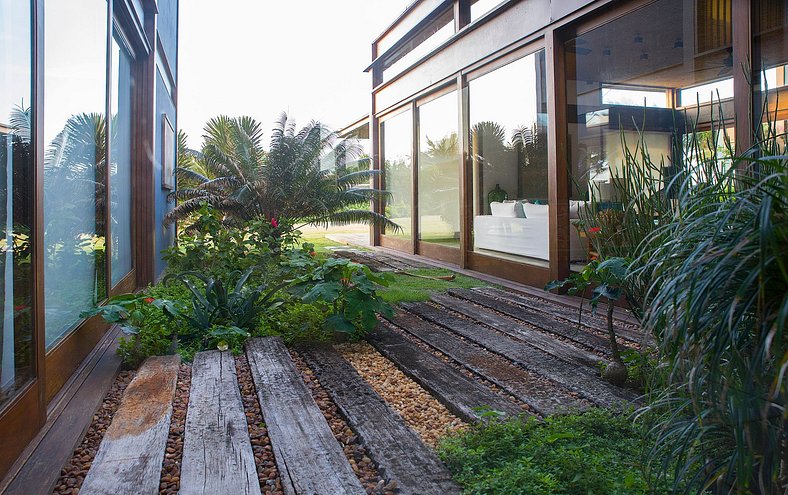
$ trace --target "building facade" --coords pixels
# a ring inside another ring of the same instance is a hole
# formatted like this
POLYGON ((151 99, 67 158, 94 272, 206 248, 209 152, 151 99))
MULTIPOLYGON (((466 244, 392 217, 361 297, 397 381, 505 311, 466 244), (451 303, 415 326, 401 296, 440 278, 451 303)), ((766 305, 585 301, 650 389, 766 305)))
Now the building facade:
POLYGON ((621 165, 646 148, 660 177, 670 177, 694 160, 688 140, 701 139, 701 147, 722 158, 747 149, 764 132, 763 121, 771 121, 771 129, 784 132, 788 106, 785 65, 788 61, 788 2, 779 0, 417 0, 373 42, 371 71, 373 84, 370 129, 375 168, 381 171, 378 186, 390 192, 388 199, 373 206, 399 223, 401 230, 372 229, 371 244, 429 257, 535 286, 564 277, 593 256, 579 216, 594 196, 594 215, 625 207, 615 197, 611 182, 625 179, 621 165))
POLYGON ((0 337, 0 480, 48 419, 49 409, 82 361, 101 340, 108 328, 99 318, 84 320, 80 314, 111 297, 152 283, 164 269, 159 251, 174 241, 174 228, 164 229, 161 221, 168 208, 166 194, 173 189, 177 116, 178 0, 0 0, 0 220, 3 226, 0 294, 2 321, 0 337))

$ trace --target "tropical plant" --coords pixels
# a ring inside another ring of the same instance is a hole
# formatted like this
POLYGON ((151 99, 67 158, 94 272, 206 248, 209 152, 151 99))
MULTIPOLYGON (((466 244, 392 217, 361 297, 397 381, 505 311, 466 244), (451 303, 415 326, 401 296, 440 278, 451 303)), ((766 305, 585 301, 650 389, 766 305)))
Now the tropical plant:
POLYGON ((669 463, 679 461, 672 475, 689 480, 692 488, 698 491, 713 487, 717 493, 783 493, 788 484, 785 462, 788 457, 788 379, 788 336, 785 331, 788 314, 788 158, 783 155, 759 157, 751 153, 734 158, 734 168, 701 184, 686 178, 676 198, 680 206, 670 222, 653 233, 647 243, 655 248, 641 255, 642 272, 652 279, 647 293, 644 325, 657 337, 665 367, 664 382, 648 409, 657 414, 654 429, 657 434, 651 465, 656 477, 665 476, 669 463), (736 181, 738 191, 730 192, 730 184, 736 181))
POLYGON ((385 274, 375 274, 368 267, 343 258, 328 258, 309 275, 303 276, 300 282, 310 289, 302 297, 303 302, 317 304, 324 307, 328 315, 323 325, 326 330, 338 332, 356 336, 372 329, 378 324, 377 315, 393 316, 393 309, 376 294, 376 287, 388 285, 389 277, 385 274))
MULTIPOLYGON (((606 321, 611 350, 612 362, 606 366, 603 372, 603 377, 612 383, 621 386, 626 382, 628 375, 627 368, 620 352, 614 326, 613 313, 616 302, 627 297, 624 290, 630 262, 627 258, 609 258, 605 261, 593 260, 580 271, 571 275, 567 279, 552 281, 545 286, 545 290, 553 290, 568 287, 567 292, 571 295, 578 295, 583 296, 589 287, 593 287, 592 295, 589 301, 592 308, 592 312, 596 312, 599 302, 603 299, 607 301, 606 321)), ((583 305, 582 301, 579 309, 578 326, 581 322, 583 305)))
POLYGON ((194 158, 200 167, 194 164, 179 172, 179 177, 195 183, 195 187, 184 187, 171 194, 179 202, 166 217, 167 222, 185 218, 207 203, 223 213, 223 222, 237 224, 254 218, 277 219, 289 218, 306 224, 323 225, 361 222, 378 224, 396 230, 399 226, 369 208, 370 201, 383 199, 387 193, 368 186, 376 172, 369 169, 369 161, 356 141, 342 139, 318 122, 313 122, 297 131, 294 123, 283 113, 272 132, 269 150, 262 147, 262 133, 259 123, 249 117, 231 118, 219 115, 206 124, 202 153, 194 158), (335 160, 333 166, 323 167, 329 152, 335 160))

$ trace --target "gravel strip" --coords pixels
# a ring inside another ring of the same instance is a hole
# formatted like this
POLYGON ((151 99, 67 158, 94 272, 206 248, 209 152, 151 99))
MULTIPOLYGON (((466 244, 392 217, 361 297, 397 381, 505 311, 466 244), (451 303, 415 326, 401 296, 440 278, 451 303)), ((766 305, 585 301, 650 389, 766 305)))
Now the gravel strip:
POLYGON ((353 343, 335 346, 341 355, 349 362, 370 385, 393 409, 399 413, 410 427, 417 432, 424 442, 434 448, 441 437, 464 428, 466 424, 450 412, 424 389, 398 369, 396 365, 379 353, 369 343, 353 343))
POLYGON ((354 472, 359 478, 368 494, 376 494, 393 495, 395 485, 386 483, 381 477, 374 462, 369 457, 366 450, 359 442, 358 436, 351 429, 339 412, 327 393, 318 382, 312 371, 296 351, 290 350, 291 356, 305 383, 310 390, 314 399, 327 421, 336 439, 342 446, 345 454, 354 472))
POLYGON ((115 413, 119 407, 124 391, 135 375, 134 371, 121 371, 115 379, 98 411, 94 414, 93 419, 82 441, 74 451, 72 458, 62 468, 60 477, 55 485, 54 494, 73 495, 77 494, 96 454, 105 433, 110 424, 115 413))
POLYGON ((242 354, 235 357, 236 368, 240 390, 243 401, 249 434, 258 474, 258 478, 262 493, 271 494, 283 494, 281 483, 270 440, 257 398, 256 391, 248 363, 246 355, 242 354))
POLYGON ((164 494, 177 494, 180 486, 180 474, 183 451, 183 443, 186 415, 188 406, 191 380, 191 363, 180 363, 174 399, 169 433, 167 441, 165 455, 162 468, 159 493, 164 494))

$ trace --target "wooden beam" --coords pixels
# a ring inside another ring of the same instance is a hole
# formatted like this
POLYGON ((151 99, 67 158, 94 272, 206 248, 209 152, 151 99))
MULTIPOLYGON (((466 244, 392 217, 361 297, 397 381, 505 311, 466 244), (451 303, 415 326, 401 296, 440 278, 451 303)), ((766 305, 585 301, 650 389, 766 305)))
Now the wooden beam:
POLYGON ((125 390, 120 406, 104 436, 80 490, 83 495, 115 495, 125 493, 148 494, 159 494, 159 484, 172 413, 172 404, 177 381, 180 356, 151 356, 140 367, 135 377, 125 390))
POLYGON ((260 495, 260 488, 243 406, 236 375, 235 362, 230 351, 206 351, 195 354, 192 368, 191 387, 185 428, 180 487, 180 493, 184 495, 260 495))
POLYGON ((732 0, 733 69, 734 89, 735 141, 736 153, 741 153, 750 148, 754 142, 753 137, 756 124, 753 120, 753 93, 752 80, 754 82, 752 66, 752 36, 751 23, 752 11, 751 0, 732 0))
POLYGON ((362 495, 366 493, 330 428, 295 366, 280 337, 268 337, 247 340, 246 351, 258 398, 279 470, 283 491, 288 495, 315 494, 355 494, 362 495))

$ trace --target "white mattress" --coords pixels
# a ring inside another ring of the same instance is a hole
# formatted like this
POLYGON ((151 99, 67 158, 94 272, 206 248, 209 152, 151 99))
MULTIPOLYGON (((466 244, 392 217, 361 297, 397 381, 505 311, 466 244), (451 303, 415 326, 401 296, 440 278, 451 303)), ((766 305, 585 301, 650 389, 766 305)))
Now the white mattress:
MULTIPOLYGON (((520 218, 502 217, 497 217, 490 215, 483 215, 474 217, 474 243, 476 249, 484 249, 545 260, 549 260, 549 218, 545 217, 520 218)), ((577 230, 574 226, 570 226, 570 261, 586 260, 587 256, 586 244, 579 236, 577 230)))

